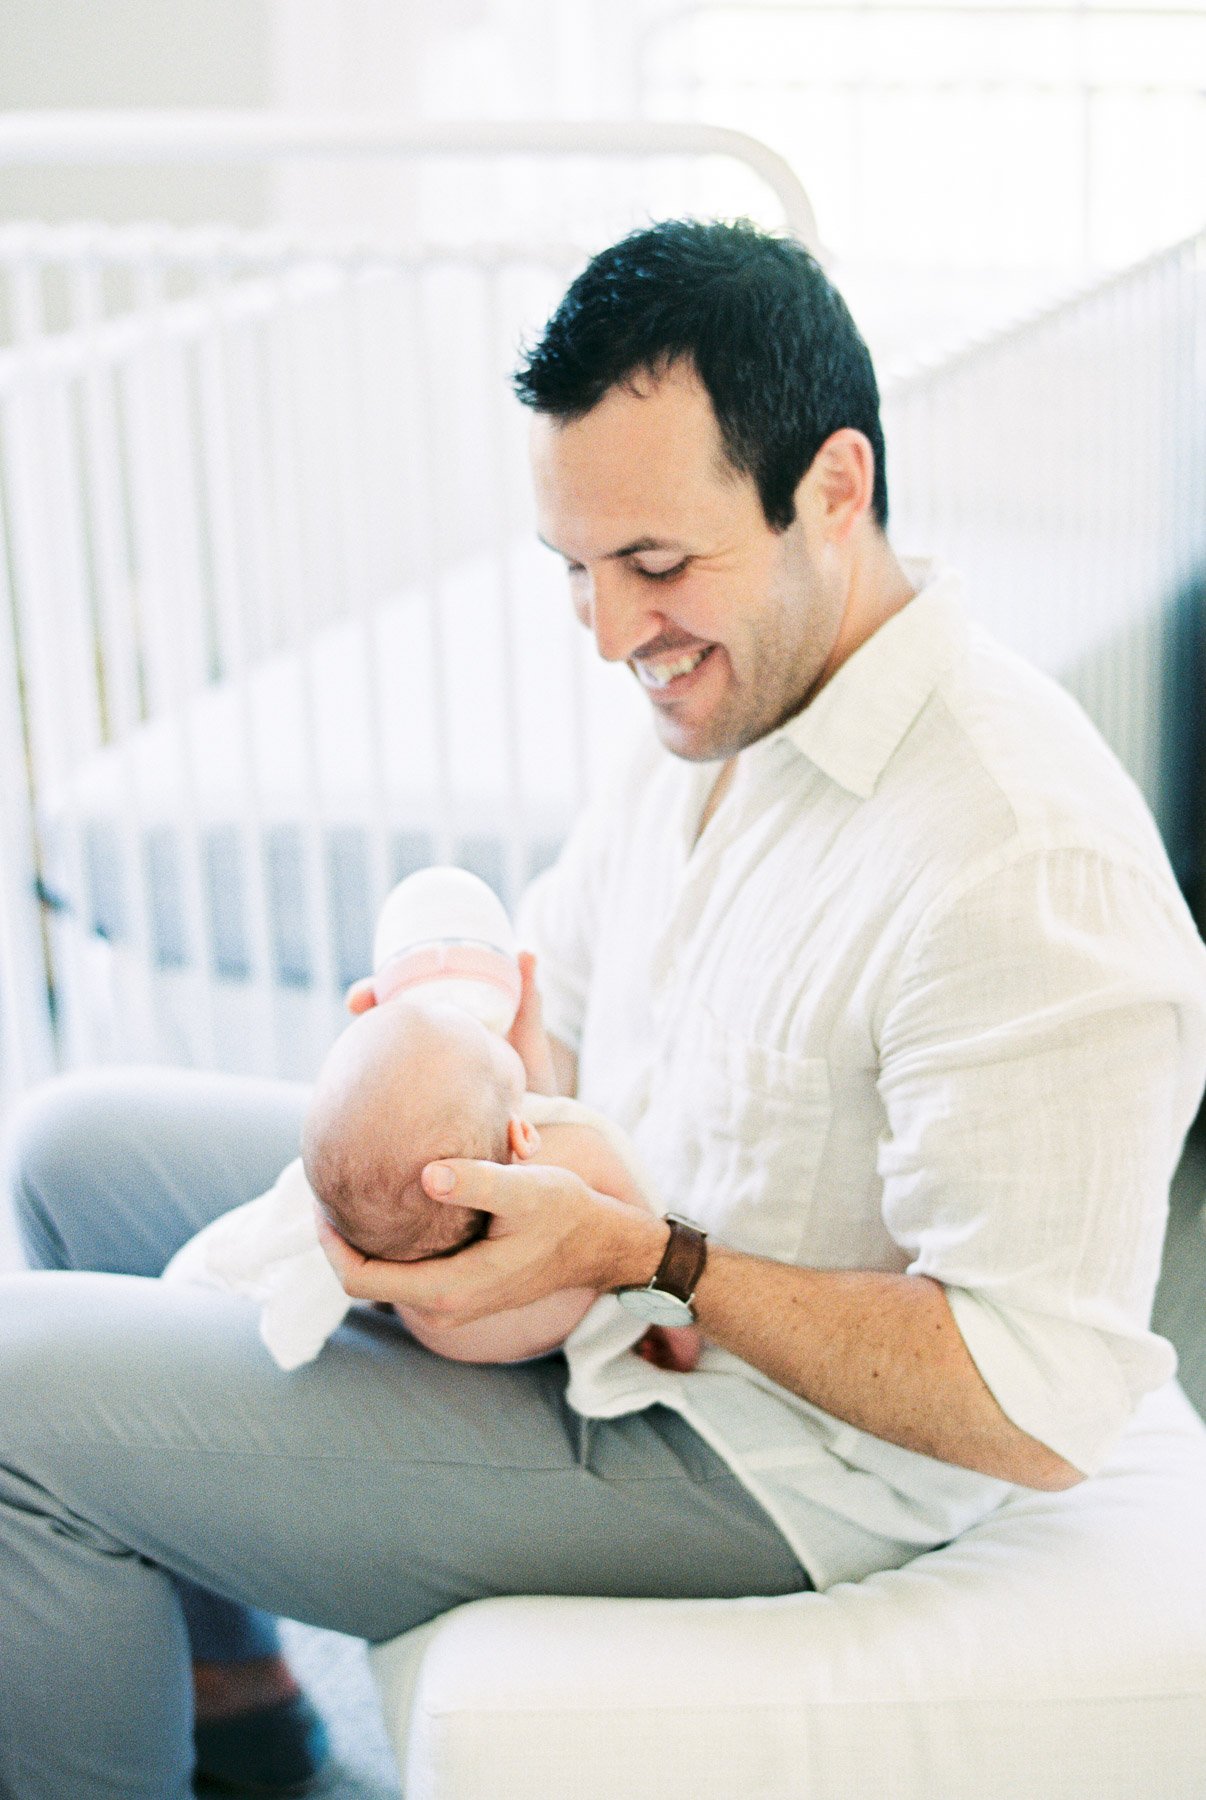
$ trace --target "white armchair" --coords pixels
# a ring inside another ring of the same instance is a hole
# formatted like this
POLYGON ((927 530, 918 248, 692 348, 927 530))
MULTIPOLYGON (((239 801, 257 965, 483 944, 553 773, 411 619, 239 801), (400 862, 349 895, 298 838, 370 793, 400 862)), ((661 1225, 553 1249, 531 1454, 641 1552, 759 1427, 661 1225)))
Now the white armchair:
POLYGON ((374 1669, 408 1800, 1201 1800, 1206 1794, 1206 1428, 1174 1385, 1146 1400, 1105 1473, 1065 1494, 1021 1494, 960 1540, 897 1569, 820 1594, 718 1602, 517 1598, 469 1604, 373 1652, 374 1669))

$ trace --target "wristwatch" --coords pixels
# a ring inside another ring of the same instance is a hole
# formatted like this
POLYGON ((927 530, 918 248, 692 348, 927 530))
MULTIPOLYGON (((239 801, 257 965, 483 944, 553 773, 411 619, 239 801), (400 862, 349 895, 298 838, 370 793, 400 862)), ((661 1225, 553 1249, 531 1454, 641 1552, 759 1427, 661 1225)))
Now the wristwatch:
POLYGON ((684 1326, 694 1322, 693 1297, 706 1263, 707 1233, 692 1222, 676 1214, 667 1214, 664 1221, 670 1226, 670 1236, 657 1269, 648 1285, 625 1287, 617 1290, 617 1298, 626 1309, 647 1323, 665 1326, 684 1326))

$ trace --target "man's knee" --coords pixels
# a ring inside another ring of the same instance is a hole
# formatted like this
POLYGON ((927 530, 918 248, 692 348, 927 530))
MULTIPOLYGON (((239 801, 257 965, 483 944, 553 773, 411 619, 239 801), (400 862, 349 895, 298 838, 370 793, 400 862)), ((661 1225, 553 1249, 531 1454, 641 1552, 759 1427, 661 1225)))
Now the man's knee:
POLYGON ((35 1267, 69 1267, 62 1228, 63 1208, 72 1206, 85 1173, 121 1138, 130 1089, 129 1080, 114 1071, 74 1073, 53 1078, 30 1092, 18 1103, 5 1129, 7 1187, 25 1253, 35 1267))
POLYGON ((47 1082, 23 1098, 6 1127, 6 1166, 7 1186, 24 1250, 34 1266, 62 1266, 62 1243, 56 1226, 54 1200, 72 1160, 72 1146, 80 1142, 84 1122, 81 1114, 92 1109, 84 1099, 85 1088, 79 1077, 63 1077, 47 1082))
POLYGON ((100 1344, 89 1337, 80 1349, 89 1328, 83 1315, 89 1314, 87 1291, 78 1285, 89 1278, 70 1272, 56 1271, 0 1275, 0 1437, 10 1458, 19 1442, 34 1442, 44 1433, 53 1437, 80 1399, 95 1389, 100 1344))
MULTIPOLYGON (((64 1441, 101 1446, 110 1440, 131 1445, 140 1432, 160 1442, 152 1422, 157 1415, 178 1426, 189 1377, 208 1356, 212 1388, 219 1392, 251 1361, 267 1360, 257 1339, 255 1311, 243 1300, 198 1289, 175 1289, 155 1280, 110 1273, 52 1270, 0 1275, 0 1444, 5 1452, 17 1441, 64 1441)), ((199 1410, 203 1420, 212 1396, 199 1410)))

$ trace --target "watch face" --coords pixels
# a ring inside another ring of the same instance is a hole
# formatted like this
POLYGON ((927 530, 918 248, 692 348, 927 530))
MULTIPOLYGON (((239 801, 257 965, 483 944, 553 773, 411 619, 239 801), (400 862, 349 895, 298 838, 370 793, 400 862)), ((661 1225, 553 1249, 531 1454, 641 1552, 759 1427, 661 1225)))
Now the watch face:
POLYGON ((630 1287, 618 1291, 617 1298, 626 1309, 647 1323, 665 1326, 681 1326, 693 1323, 694 1314, 689 1304, 664 1291, 647 1287, 630 1287))

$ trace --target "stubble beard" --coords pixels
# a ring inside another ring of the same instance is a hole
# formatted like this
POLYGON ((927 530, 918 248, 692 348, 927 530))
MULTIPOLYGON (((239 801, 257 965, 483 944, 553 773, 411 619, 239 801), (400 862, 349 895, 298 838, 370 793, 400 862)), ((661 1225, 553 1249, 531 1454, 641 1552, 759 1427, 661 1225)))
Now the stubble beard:
POLYGON ((687 762, 726 761, 781 727, 803 710, 814 693, 824 660, 819 648, 808 641, 789 644, 786 631, 781 631, 756 652, 751 678, 741 683, 729 664, 732 686, 721 697, 711 718, 700 728, 702 735, 687 747, 679 745, 672 718, 655 712, 655 729, 666 750, 687 762), (760 705, 755 697, 763 694, 760 705))

